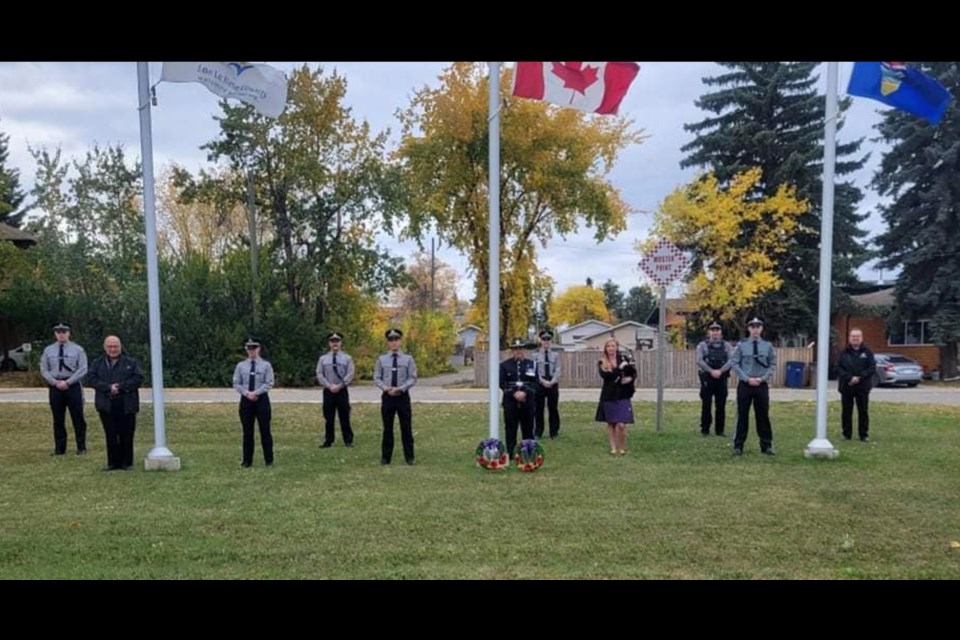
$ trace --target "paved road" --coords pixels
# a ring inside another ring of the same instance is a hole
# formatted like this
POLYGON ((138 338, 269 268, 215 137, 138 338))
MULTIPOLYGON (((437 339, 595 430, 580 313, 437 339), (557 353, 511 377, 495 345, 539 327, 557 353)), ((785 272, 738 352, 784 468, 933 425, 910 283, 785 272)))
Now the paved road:
MULTIPOLYGON (((444 388, 443 384, 450 384, 470 378, 458 373, 420 381, 411 392, 413 402, 436 403, 487 403, 487 389, 463 388, 444 388)), ((960 388, 921 386, 914 388, 878 388, 871 393, 871 402, 895 402, 930 405, 960 406, 960 388)), ((165 401, 169 403, 235 403, 239 398, 233 389, 174 389, 165 389, 165 401)), ((321 394, 318 388, 302 389, 273 389, 270 394, 272 402, 291 403, 321 403, 321 394)), ((21 389, 0 389, 0 403, 47 403, 47 390, 43 388, 25 388, 21 389)), ((815 390, 776 388, 771 390, 771 401, 815 401, 815 390)), ((374 386, 363 385, 351 387, 351 402, 356 403, 380 403, 380 391, 374 386)), ((561 389, 561 400, 597 402, 599 389, 561 389)), ((667 401, 699 401, 698 389, 665 389, 664 396, 667 401)), ((656 401, 656 389, 638 389, 635 398, 642 401, 656 401)), ((152 390, 141 388, 141 402, 152 403, 152 390)), ((828 401, 839 401, 835 383, 831 381, 828 401)), ((87 401, 93 403, 93 390, 85 389, 87 401)))

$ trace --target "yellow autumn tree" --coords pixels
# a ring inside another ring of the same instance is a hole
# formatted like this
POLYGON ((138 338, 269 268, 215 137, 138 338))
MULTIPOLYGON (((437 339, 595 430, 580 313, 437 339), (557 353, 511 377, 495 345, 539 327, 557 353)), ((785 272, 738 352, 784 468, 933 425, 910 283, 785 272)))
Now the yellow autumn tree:
MULTIPOLYGON (((500 254, 500 343, 525 333, 535 314, 535 299, 549 284, 537 264, 537 247, 545 247, 553 237, 580 233, 581 227, 591 227, 598 242, 624 230, 629 207, 606 178, 620 150, 643 139, 641 132, 631 130, 631 121, 621 117, 602 117, 510 96, 510 72, 499 78, 501 97, 500 254)), ((475 308, 486 317, 490 275, 488 269, 488 168, 489 130, 487 65, 480 63, 457 62, 441 73, 439 87, 424 87, 415 93, 408 108, 399 114, 404 130, 396 158, 399 164, 396 177, 395 211, 404 218, 402 236, 420 240, 433 232, 467 255, 475 283, 475 308)))
POLYGON ((751 306, 761 294, 779 289, 782 283, 776 272, 778 261, 786 250, 793 235, 800 229, 799 217, 808 210, 810 204, 797 198, 795 187, 783 185, 769 199, 752 195, 763 174, 758 167, 735 175, 727 188, 722 190, 714 174, 707 174, 676 190, 663 201, 655 215, 654 234, 667 238, 681 248, 694 254, 694 265, 688 280, 687 299, 696 311, 740 325, 744 324, 751 306))
POLYGON ((610 321, 613 317, 606 306, 604 291, 587 285, 579 285, 570 287, 555 297, 551 302, 548 308, 551 324, 556 325, 566 324, 573 325, 590 320, 610 321))

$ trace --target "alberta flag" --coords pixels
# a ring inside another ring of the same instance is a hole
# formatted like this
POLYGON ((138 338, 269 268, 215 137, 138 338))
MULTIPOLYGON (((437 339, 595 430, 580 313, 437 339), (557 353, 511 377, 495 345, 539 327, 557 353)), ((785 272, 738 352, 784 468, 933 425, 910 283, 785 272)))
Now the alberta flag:
POLYGON ((848 85, 848 94, 870 98, 928 120, 932 125, 936 125, 941 119, 952 96, 945 88, 934 79, 920 71, 901 62, 856 62, 848 85))
POLYGON ((249 64, 245 62, 164 62, 160 81, 175 82, 193 82, 200 83, 217 96, 237 99, 251 105, 263 115, 274 118, 279 117, 284 110, 287 100, 288 83, 283 71, 265 64, 249 64))
POLYGON ((514 70, 512 95, 538 100, 600 114, 615 114, 631 83, 641 69, 636 62, 517 62, 514 70))

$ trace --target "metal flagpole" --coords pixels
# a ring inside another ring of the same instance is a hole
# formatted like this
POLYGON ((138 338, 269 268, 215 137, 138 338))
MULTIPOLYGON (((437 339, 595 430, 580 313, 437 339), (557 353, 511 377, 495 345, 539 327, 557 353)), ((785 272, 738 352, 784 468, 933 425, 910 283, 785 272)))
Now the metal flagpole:
POLYGON ((147 62, 137 62, 139 103, 144 206, 146 241, 151 369, 155 443, 145 459, 145 470, 180 470, 180 461, 166 446, 161 334, 155 211, 154 196, 155 196, 150 105, 149 69, 147 62))
POLYGON ((500 235, 499 229, 500 207, 499 175, 500 171, 500 99, 499 92, 500 62, 489 62, 489 164, 488 261, 489 278, 488 289, 488 385, 489 438, 499 438, 499 420, 498 403, 499 381, 499 290, 500 280, 499 257, 500 235))
POLYGON ((816 430, 814 439, 808 444, 804 452, 805 457, 835 458, 840 455, 826 436, 830 325, 830 308, 832 277, 832 261, 835 157, 836 145, 838 62, 828 62, 826 95, 822 208, 820 260, 816 382, 816 430))

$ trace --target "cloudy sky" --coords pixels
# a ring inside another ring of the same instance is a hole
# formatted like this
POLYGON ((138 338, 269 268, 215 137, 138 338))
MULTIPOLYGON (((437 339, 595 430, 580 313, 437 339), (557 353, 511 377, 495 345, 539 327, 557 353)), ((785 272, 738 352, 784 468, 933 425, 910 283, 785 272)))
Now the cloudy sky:
MULTIPOLYGON (((692 179, 694 169, 680 170, 681 146, 692 138, 682 126, 702 119, 706 115, 694 106, 694 100, 704 93, 703 77, 715 75, 720 68, 710 62, 640 62, 641 69, 620 110, 650 137, 622 153, 609 178, 636 213, 630 217, 627 230, 614 240, 597 245, 586 230, 581 237, 555 238, 547 249, 540 252, 540 263, 557 282, 557 292, 591 277, 598 285, 610 278, 625 290, 643 281, 632 246, 635 240, 646 238, 657 204, 676 187, 692 179)), ((21 183, 29 190, 36 170, 27 146, 61 147, 66 157, 80 157, 94 144, 124 143, 131 156, 140 156, 136 63, 4 63, 0 64, 0 131, 10 135, 9 165, 21 170, 21 183)), ((155 167, 174 161, 194 171, 208 164, 199 146, 217 136, 217 98, 199 84, 162 84, 157 87, 159 103, 152 111, 155 167)), ((438 73, 449 63, 356 62, 322 62, 325 70, 337 69, 348 81, 347 101, 357 119, 367 119, 375 130, 391 129, 395 136, 399 126, 394 115, 397 109, 406 107, 414 90, 425 85, 436 86, 438 73)), ((880 121, 878 102, 856 98, 838 138, 843 141, 866 136, 863 149, 872 153, 868 164, 853 180, 866 192, 861 211, 871 213, 866 226, 873 237, 884 227, 875 207, 878 199, 867 185, 883 154, 872 125, 880 121)), ((441 249, 437 256, 461 272, 460 294, 471 298, 472 286, 463 257, 449 249, 441 249)), ((400 256, 409 257, 417 248, 411 243, 401 244, 385 236, 380 240, 400 256)), ((853 63, 840 63, 840 91, 843 95, 853 63)), ((859 271, 863 280, 875 280, 879 274, 867 265, 859 271)), ((158 80, 162 63, 150 63, 151 84, 158 80)), ((268 62, 288 72, 299 63, 268 62)), ((825 87, 825 67, 821 67, 820 90, 825 87)))

